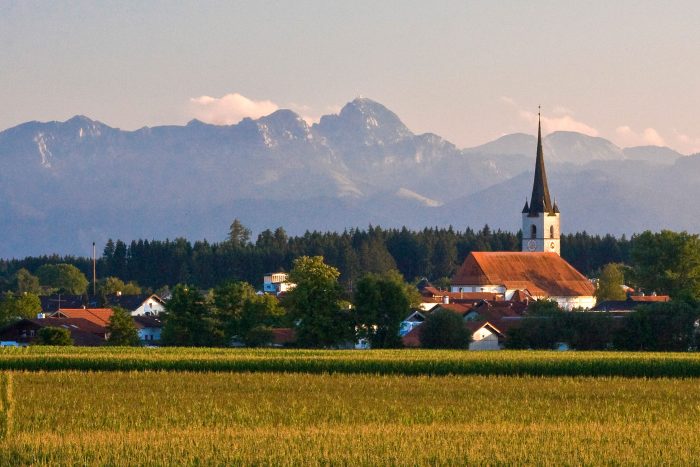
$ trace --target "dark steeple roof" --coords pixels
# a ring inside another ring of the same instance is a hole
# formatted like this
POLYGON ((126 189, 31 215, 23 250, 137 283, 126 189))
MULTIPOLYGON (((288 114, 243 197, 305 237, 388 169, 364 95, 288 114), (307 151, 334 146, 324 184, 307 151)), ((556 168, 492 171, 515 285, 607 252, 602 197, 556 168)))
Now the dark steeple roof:
POLYGON ((523 207, 522 213, 529 213, 530 209, 527 199, 525 201, 524 209, 523 207))
POLYGON ((547 181, 543 155, 541 131, 541 123, 538 117, 538 137, 536 163, 533 187, 530 202, 530 215, 535 215, 539 213, 554 213, 549 192, 547 181))

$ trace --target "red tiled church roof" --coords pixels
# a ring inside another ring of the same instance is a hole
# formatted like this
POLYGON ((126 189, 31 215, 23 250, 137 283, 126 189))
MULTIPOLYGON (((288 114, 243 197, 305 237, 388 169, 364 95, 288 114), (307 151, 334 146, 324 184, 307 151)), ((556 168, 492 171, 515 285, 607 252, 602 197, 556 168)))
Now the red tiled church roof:
POLYGON ((466 259, 452 280, 453 286, 466 285, 502 285, 509 289, 519 289, 526 290, 534 296, 594 296, 595 290, 593 284, 557 254, 553 253, 527 252, 472 252, 466 259))

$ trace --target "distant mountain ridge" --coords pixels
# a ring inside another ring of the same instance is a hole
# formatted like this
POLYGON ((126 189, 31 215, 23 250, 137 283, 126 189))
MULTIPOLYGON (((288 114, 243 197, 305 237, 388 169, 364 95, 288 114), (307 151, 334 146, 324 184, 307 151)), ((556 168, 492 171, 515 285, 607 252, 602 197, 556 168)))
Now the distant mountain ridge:
MULTIPOLYGON (((235 216, 255 230, 283 226, 292 234, 308 230, 335 230, 378 223, 384 227, 446 225, 519 229, 519 210, 528 191, 534 164, 535 137, 522 134, 508 135, 478 147, 462 149, 436 135, 411 133, 396 114, 375 101, 361 97, 346 104, 338 114, 325 116, 311 126, 292 110, 280 110, 256 120, 247 118, 235 125, 217 126, 194 120, 183 126, 161 126, 126 132, 80 115, 63 122, 28 122, 0 132, 0 196, 4 202, 0 214, 0 226, 5 234, 0 247, 0 257, 19 257, 30 254, 57 253, 87 254, 93 240, 178 237, 221 241, 235 216)), ((699 229, 700 212, 686 201, 699 194, 694 182, 699 156, 684 157, 671 149, 654 147, 620 148, 607 140, 570 132, 554 132, 543 139, 552 192, 561 208, 563 229, 607 233, 631 233, 646 228, 699 229), (672 207, 663 200, 674 200, 672 207)))

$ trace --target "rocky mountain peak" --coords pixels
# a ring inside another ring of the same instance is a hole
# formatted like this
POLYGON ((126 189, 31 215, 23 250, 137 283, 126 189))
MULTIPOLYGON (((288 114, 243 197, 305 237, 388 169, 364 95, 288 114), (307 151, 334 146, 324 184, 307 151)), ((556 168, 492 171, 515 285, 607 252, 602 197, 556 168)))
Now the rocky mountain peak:
POLYGON ((368 98, 358 97, 344 106, 338 115, 331 115, 323 116, 318 124, 313 127, 329 140, 351 144, 353 140, 357 144, 366 146, 373 145, 385 146, 396 143, 406 138, 413 137, 413 133, 404 125, 397 115, 381 104, 368 98))

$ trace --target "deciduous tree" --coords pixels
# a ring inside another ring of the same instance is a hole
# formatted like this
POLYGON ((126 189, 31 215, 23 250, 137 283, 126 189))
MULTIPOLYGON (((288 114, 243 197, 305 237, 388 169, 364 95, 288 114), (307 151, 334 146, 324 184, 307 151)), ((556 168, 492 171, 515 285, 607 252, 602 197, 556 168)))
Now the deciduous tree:
POLYGON ((59 264, 47 264, 38 268, 36 272, 41 285, 50 287, 62 292, 76 295, 80 295, 86 292, 88 281, 84 274, 76 267, 70 264, 63 263, 59 264))
POLYGON ((359 327, 370 341, 373 348, 388 348, 401 346, 401 340, 398 334, 402 319, 406 317, 410 310, 410 299, 407 291, 408 287, 399 272, 392 274, 383 275, 369 274, 363 277, 357 284, 354 298, 355 304, 355 313, 359 327))
POLYGON ((303 256, 296 259, 289 278, 291 282, 295 283, 296 287, 287 294, 284 301, 291 319, 295 322, 299 345, 310 347, 329 347, 336 346, 353 338, 354 331, 351 319, 348 313, 339 307, 339 302, 341 295, 341 289, 338 282, 339 272, 336 268, 325 264, 322 256, 309 257, 303 256))
POLYGON ((624 283, 624 274, 621 265, 614 263, 608 263, 603 269, 599 277, 596 292, 596 298, 598 301, 611 300, 623 300, 626 298, 626 294, 622 287, 624 283))
POLYGON ((166 304, 166 310, 163 316, 163 325, 161 339, 162 345, 177 346, 215 346, 223 344, 223 333, 220 329, 217 321, 201 293, 191 287, 184 285, 178 285, 173 289, 172 297, 166 304))

